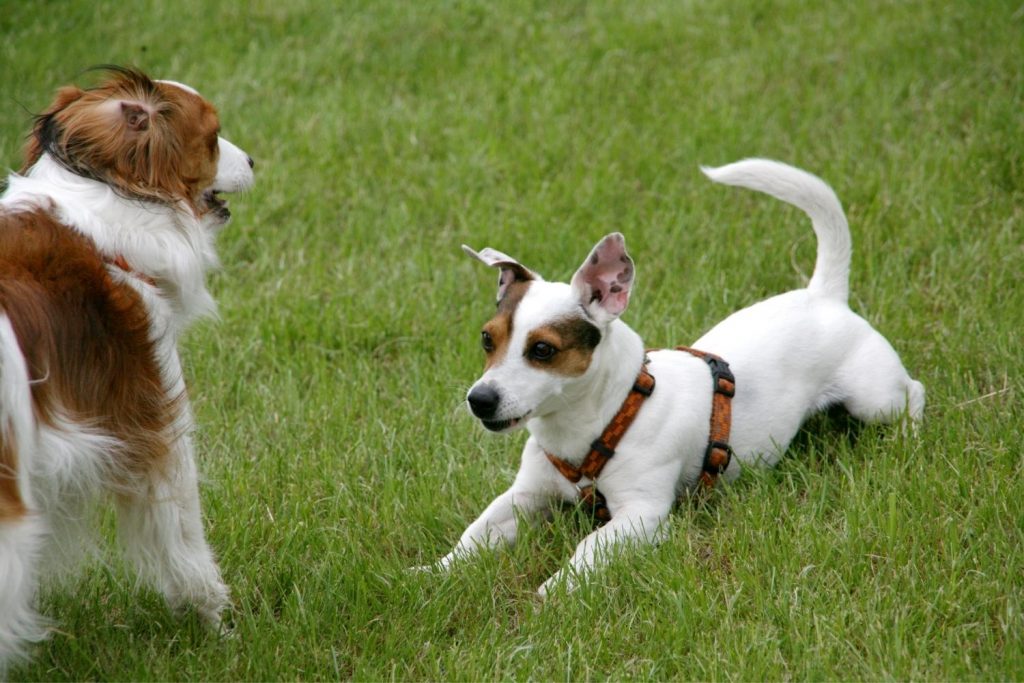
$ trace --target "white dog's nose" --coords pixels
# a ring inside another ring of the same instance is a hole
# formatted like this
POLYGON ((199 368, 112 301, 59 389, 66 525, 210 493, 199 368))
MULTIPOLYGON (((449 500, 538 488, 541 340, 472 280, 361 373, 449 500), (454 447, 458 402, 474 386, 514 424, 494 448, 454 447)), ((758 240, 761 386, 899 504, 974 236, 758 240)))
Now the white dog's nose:
POLYGON ((467 396, 467 400, 474 415, 481 419, 488 419, 493 417, 497 410, 500 400, 500 393, 489 384, 482 384, 474 387, 467 396))

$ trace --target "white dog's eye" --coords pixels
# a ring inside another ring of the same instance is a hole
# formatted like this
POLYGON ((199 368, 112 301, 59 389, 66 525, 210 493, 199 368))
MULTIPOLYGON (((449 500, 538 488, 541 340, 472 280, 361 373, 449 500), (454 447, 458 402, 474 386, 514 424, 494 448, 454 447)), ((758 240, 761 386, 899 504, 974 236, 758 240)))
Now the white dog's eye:
POLYGON ((490 353, 494 350, 494 344, 493 339, 489 332, 485 331, 481 331, 481 346, 485 352, 490 353))
POLYGON ((555 347, 545 342, 537 342, 530 347, 528 354, 531 359, 542 361, 550 360, 554 355, 556 351, 555 347))

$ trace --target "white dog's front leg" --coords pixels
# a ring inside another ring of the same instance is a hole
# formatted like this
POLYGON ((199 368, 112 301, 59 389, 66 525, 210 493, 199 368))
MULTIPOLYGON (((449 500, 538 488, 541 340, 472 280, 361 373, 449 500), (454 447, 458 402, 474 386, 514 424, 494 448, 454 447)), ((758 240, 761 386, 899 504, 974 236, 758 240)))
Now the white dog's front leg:
POLYGON ((514 485, 495 499, 475 521, 464 532, 452 552, 440 559, 435 566, 440 569, 447 569, 454 561, 474 555, 482 549, 493 549, 502 548, 512 544, 516 539, 518 522, 517 513, 524 516, 536 516, 544 507, 546 499, 542 496, 517 491, 514 485))
POLYGON ((537 591, 544 598, 557 584, 564 584, 567 590, 572 590, 597 566, 607 561, 608 557, 623 545, 655 544, 666 534, 668 511, 661 511, 645 506, 619 509, 607 524, 589 534, 577 547, 567 567, 560 570, 543 583, 537 591))

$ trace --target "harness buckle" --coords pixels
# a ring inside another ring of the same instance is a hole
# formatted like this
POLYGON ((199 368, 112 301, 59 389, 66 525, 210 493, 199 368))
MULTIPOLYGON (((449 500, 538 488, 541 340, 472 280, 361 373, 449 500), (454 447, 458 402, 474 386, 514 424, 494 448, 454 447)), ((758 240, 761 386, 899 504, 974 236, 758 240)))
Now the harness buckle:
POLYGON ((652 395, 655 384, 654 377, 645 371, 644 372, 647 376, 650 385, 646 387, 639 377, 632 387, 632 391, 637 393, 646 398, 652 395))
POLYGON ((723 473, 729 465, 734 454, 732 448, 728 443, 720 441, 713 440, 708 442, 701 470, 713 475, 719 475, 723 473), (715 457, 716 452, 724 454, 724 459, 715 457))
POLYGON ((606 445, 601 437, 599 437, 592 442, 590 446, 591 450, 598 453, 605 458, 609 459, 614 456, 615 450, 606 445))
POLYGON ((718 393, 731 398, 735 393, 735 378, 727 362, 720 358, 715 356, 708 355, 704 359, 710 369, 714 383, 714 391, 718 393))

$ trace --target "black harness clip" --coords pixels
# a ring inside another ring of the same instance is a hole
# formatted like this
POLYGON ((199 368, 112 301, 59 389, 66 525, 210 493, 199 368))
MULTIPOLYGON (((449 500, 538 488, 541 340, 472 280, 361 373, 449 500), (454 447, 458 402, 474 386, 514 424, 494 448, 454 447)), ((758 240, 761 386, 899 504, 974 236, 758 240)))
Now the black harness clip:
POLYGON ((708 355, 704 359, 711 371, 714 384, 714 391, 731 398, 735 393, 735 378, 727 362, 719 357, 708 355), (725 380, 728 384, 723 384, 721 380, 725 380))

